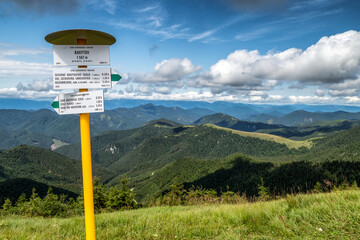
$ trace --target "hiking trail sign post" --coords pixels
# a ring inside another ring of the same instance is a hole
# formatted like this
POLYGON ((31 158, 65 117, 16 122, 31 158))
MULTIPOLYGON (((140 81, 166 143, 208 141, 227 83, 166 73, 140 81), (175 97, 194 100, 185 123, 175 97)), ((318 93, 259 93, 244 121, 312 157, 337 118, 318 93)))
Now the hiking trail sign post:
POLYGON ((82 157, 82 164, 84 199, 86 240, 95 240, 95 224, 94 209, 91 156, 90 127, 89 113, 100 112, 104 112, 104 97, 103 90, 92 91, 88 91, 89 88, 98 88, 96 89, 110 88, 116 84, 121 78, 121 76, 112 71, 111 68, 87 68, 88 65, 94 66, 95 65, 105 66, 110 65, 109 46, 115 43, 116 39, 111 35, 100 31, 81 29, 59 31, 48 34, 45 38, 46 41, 53 44, 54 66, 78 66, 78 68, 60 68, 54 70, 53 75, 54 89, 79 89, 79 93, 60 94, 55 99, 51 105, 58 114, 80 114, 81 151, 82 157))

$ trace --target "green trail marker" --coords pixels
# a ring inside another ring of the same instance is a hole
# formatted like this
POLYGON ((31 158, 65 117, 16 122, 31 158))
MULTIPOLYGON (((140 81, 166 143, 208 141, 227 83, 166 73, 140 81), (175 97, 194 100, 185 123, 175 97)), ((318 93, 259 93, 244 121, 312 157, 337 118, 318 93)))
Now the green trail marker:
POLYGON ((118 74, 111 74, 111 81, 114 82, 112 86, 114 86, 122 77, 118 74))

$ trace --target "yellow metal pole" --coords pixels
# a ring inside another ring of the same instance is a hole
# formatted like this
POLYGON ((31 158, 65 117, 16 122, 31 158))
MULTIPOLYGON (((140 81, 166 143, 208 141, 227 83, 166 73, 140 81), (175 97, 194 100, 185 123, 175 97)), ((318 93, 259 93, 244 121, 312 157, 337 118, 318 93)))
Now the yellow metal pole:
MULTIPOLYGON (((85 224, 86 232, 86 240, 95 240, 95 222, 94 211, 93 188, 92 170, 91 151, 90 128, 89 113, 80 114, 80 124, 81 142, 82 164, 83 181, 84 201, 85 224)), ((86 45, 86 39, 77 39, 77 45, 86 45)), ((79 92, 84 92, 88 91, 88 89, 80 89, 79 92)), ((85 68, 88 66, 79 66, 79 68, 85 68)))

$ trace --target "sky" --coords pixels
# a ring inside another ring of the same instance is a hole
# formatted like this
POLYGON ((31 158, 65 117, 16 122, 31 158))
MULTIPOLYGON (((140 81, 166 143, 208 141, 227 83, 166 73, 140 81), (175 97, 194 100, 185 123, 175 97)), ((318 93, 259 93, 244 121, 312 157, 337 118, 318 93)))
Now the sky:
POLYGON ((360 0, 340 0, 146 0, 0 0, 0 98, 19 98, 36 100, 53 99, 62 91, 53 90, 52 76, 53 66, 52 45, 43 40, 46 35, 53 32, 70 29, 91 29, 105 32, 114 36, 118 40, 110 48, 111 67, 123 77, 119 83, 111 89, 105 90, 105 99, 130 99, 216 101, 225 101, 249 103, 288 104, 339 104, 360 105, 360 0))

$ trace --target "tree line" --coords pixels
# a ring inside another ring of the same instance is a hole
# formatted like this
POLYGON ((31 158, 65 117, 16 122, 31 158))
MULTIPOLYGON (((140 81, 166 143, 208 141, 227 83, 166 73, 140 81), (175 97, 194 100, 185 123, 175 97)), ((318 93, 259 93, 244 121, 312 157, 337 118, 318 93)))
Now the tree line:
MULTIPOLYGON (((125 177, 121 179, 120 188, 103 185, 96 178, 94 184, 94 206, 97 213, 139 208, 145 206, 161 206, 207 204, 219 204, 223 203, 236 204, 250 201, 275 199, 290 194, 300 193, 325 192, 352 187, 357 189, 357 183, 360 179, 360 162, 335 161, 318 163, 302 161, 285 164, 277 166, 269 162, 255 162, 250 159, 239 156, 235 161, 233 167, 229 169, 220 169, 211 174, 190 183, 179 183, 176 178, 170 188, 158 197, 150 199, 145 203, 139 204, 135 199, 136 195, 129 186, 129 179, 125 177)), ((34 188, 31 195, 28 199, 24 193, 15 201, 6 198, 1 210, 1 214, 16 214, 28 216, 59 217, 66 217, 83 214, 83 199, 82 194, 75 199, 64 194, 55 195, 50 187, 47 194, 41 199, 34 188)))
POLYGON ((246 158, 239 157, 234 160, 233 168, 227 169, 220 169, 211 174, 192 182, 184 183, 184 186, 187 190, 193 186, 197 187, 200 186, 206 189, 215 189, 218 193, 228 188, 232 191, 244 194, 250 198, 258 195, 257 187, 261 182, 262 179, 270 194, 275 196, 279 196, 294 193, 305 193, 312 190, 316 184, 321 184, 322 189, 326 191, 335 187, 345 184, 351 185, 352 183, 360 181, 360 162, 348 161, 335 161, 317 162, 317 163, 305 161, 294 162, 283 164, 276 167, 274 163, 268 162, 256 162, 246 158))
MULTIPOLYGON (((83 214, 84 210, 83 194, 79 196, 75 199, 64 194, 58 195, 54 193, 50 186, 46 195, 42 199, 37 193, 34 187, 31 195, 28 199, 24 193, 14 202, 7 198, 2 206, 1 214, 14 214, 28 216, 57 217, 69 217, 83 214)), ((120 180, 121 184, 120 189, 113 187, 108 187, 99 183, 98 179, 95 179, 94 184, 94 208, 97 213, 114 211, 118 210, 133 209, 141 206, 135 201, 135 195, 128 185, 128 178, 125 177, 120 180)))

